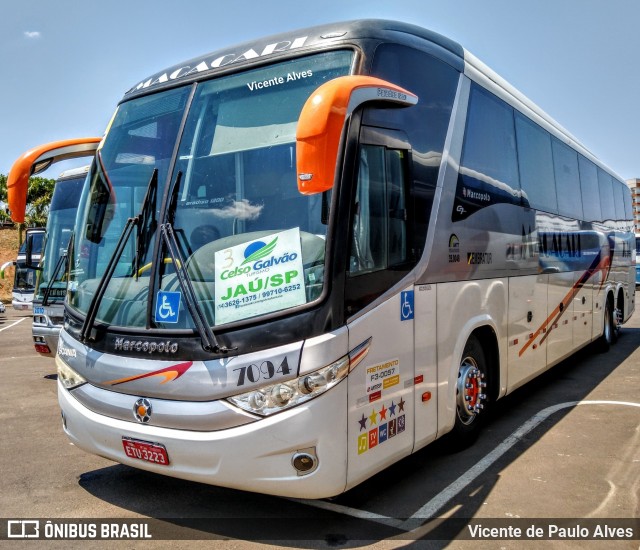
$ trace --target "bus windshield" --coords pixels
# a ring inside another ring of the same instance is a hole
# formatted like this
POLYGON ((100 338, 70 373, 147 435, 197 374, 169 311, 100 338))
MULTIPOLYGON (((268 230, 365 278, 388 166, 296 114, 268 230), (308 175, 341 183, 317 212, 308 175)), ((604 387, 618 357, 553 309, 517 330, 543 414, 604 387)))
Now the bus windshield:
POLYGON ((48 293, 48 301, 62 301, 66 294, 65 270, 58 265, 59 260, 66 254, 73 229, 78 205, 86 173, 82 173, 76 177, 60 180, 56 183, 49 211, 43 257, 40 265, 41 269, 38 274, 38 281, 35 299, 41 302, 45 290, 51 284, 48 293))
MULTIPOLYGON (((20 247, 16 264, 14 282, 14 290, 23 291, 33 291, 35 287, 36 270, 32 267, 29 267, 26 262, 26 240, 20 247)), ((43 248, 44 232, 38 232, 33 234, 32 249, 35 259, 39 259, 43 248)))
POLYGON ((303 57, 199 83, 196 87, 187 86, 133 99, 120 105, 89 174, 78 217, 69 287, 69 305, 81 314, 85 314, 128 219, 143 211, 145 215, 115 258, 118 262, 97 310, 96 321, 126 327, 156 326, 160 328, 194 328, 173 263, 182 262, 210 327, 225 324, 306 304, 321 296, 323 281, 328 197, 299 194, 295 169, 295 135, 297 121, 304 102, 323 82, 349 73, 354 52, 340 50, 303 57), (175 258, 162 243, 156 243, 157 225, 167 220, 172 225, 181 259, 175 258), (148 301, 155 294, 156 307, 148 320, 148 301), (145 197, 151 181, 157 181, 157 190, 145 197), (156 268, 159 275, 155 288, 150 288, 156 268))

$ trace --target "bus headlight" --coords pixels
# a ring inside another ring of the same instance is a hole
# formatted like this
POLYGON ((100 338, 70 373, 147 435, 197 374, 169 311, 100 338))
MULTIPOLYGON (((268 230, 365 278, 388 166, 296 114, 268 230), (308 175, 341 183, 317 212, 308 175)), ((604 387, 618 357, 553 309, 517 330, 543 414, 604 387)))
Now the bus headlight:
POLYGON ((70 390, 86 383, 87 381, 79 374, 68 365, 58 356, 56 356, 56 362, 58 377, 58 379, 67 390, 70 390))
POLYGON ((263 387, 238 395, 228 398, 231 403, 246 411, 264 416, 268 416, 301 404, 329 390, 345 378, 349 371, 349 356, 345 356, 334 363, 328 366, 290 381, 282 382, 263 387))

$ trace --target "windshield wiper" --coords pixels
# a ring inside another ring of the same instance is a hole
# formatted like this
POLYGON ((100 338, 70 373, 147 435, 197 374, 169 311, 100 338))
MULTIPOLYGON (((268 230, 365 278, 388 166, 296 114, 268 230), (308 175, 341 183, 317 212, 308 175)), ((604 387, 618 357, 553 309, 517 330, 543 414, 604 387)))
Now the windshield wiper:
POLYGON ((140 214, 138 216, 139 221, 138 225, 136 253, 133 266, 135 275, 137 281, 139 274, 139 263, 143 253, 148 248, 151 236, 155 230, 155 215, 157 198, 158 176, 158 169, 156 168, 153 173, 143 202, 140 214), (146 220, 151 216, 149 221, 146 220))
POLYGON ((174 267, 178 282, 184 294, 187 308, 193 320, 202 342, 202 346, 205 351, 216 353, 227 353, 236 349, 220 345, 209 325, 200 305, 186 268, 172 224, 174 220, 180 179, 183 173, 179 171, 174 185, 166 218, 167 222, 160 226, 160 232, 174 267))
MULTIPOLYGON (((158 170, 156 167, 153 172, 147 188, 147 191, 142 203, 140 213, 136 216, 128 219, 118 240, 116 246, 107 266, 99 282, 94 295, 87 310, 86 316, 80 332, 80 340, 86 343, 92 336, 93 326, 97 315, 98 309, 108 285, 112 278, 120 258, 125 248, 134 226, 144 224, 148 210, 147 206, 150 201, 152 196, 155 197, 156 193, 158 178, 158 170)), ((134 262, 137 267, 139 261, 138 254, 140 250, 140 243, 138 243, 137 253, 134 262)), ((137 270, 135 274, 137 278, 137 270)))
POLYGON ((62 265, 66 265, 64 271, 67 272, 69 248, 65 250, 58 260, 54 268, 53 273, 44 290, 43 295, 42 306, 49 306, 49 296, 57 277, 62 265))

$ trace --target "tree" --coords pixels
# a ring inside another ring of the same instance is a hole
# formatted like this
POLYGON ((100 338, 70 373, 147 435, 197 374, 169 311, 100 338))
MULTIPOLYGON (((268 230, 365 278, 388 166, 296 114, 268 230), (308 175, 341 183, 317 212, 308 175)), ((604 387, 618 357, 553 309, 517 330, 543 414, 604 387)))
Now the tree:
POLYGON ((30 177, 27 198, 27 206, 25 220, 26 226, 34 227, 45 226, 56 180, 38 177, 30 177))
POLYGON ((10 217, 8 211, 8 207, 6 206, 7 200, 7 178, 4 174, 0 174, 0 203, 4 203, 0 207, 0 223, 11 222, 10 217))
MULTIPOLYGON (((27 197, 27 204, 25 220, 26 226, 42 226, 46 225, 46 221, 55 184, 55 180, 41 177, 31 177, 29 181, 27 197)), ((0 173, 0 201, 6 203, 7 199, 7 176, 0 173)))
POLYGON ((7 199, 7 178, 4 174, 0 174, 0 201, 6 203, 7 199))

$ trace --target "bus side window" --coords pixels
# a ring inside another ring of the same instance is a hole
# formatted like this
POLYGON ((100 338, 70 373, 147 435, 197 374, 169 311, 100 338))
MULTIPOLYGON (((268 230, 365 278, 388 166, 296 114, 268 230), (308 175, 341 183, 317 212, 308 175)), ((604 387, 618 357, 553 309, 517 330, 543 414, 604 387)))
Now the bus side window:
POLYGON ((579 167, 581 188, 583 200, 584 216, 585 220, 591 222, 598 222, 602 220, 599 191, 598 186, 597 168, 593 163, 581 155, 579 155, 579 167))
POLYGON ((610 175, 599 167, 597 169, 600 201, 602 213, 602 222, 606 225, 613 227, 613 223, 616 218, 616 211, 613 192, 613 183, 610 175))
POLYGON ((407 215, 405 189, 404 151, 388 149, 384 147, 366 145, 361 148, 353 231, 353 235, 349 269, 351 275, 384 269, 406 262, 407 258, 407 215))
POLYGON ((513 109, 503 101, 474 84, 471 91, 461 163, 452 213, 452 221, 457 222, 472 216, 486 207, 500 203, 520 205, 521 199, 514 128, 513 109))
POLYGON ((555 214, 558 212, 558 206, 551 139, 550 133, 520 113, 516 113, 516 131, 520 174, 524 205, 539 210, 555 214))
POLYGON ((347 313, 352 314, 370 303, 403 277, 415 263, 412 252, 410 211, 407 206, 407 173, 408 151, 373 145, 361 145, 358 176, 354 200, 354 211, 350 238, 351 248, 349 257, 346 296, 347 313))
POLYGON ((615 227, 619 228, 625 218, 625 214, 624 193, 623 188, 624 184, 622 184, 614 178, 612 178, 613 187, 614 195, 614 203, 617 223, 615 227))
POLYGON ((584 219, 582 194, 581 192, 579 171, 578 166, 578 156, 577 152, 554 137, 552 139, 552 146, 554 170, 557 192, 558 208, 560 215, 578 219, 584 219))

